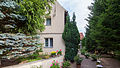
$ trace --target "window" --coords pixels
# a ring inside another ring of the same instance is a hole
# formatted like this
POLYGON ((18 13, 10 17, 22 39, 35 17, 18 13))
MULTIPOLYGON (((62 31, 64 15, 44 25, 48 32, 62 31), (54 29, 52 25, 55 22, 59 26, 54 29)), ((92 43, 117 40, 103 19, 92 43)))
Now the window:
POLYGON ((47 18, 46 21, 46 26, 50 26, 51 24, 51 18, 47 18))
POLYGON ((45 47, 53 47, 53 38, 45 38, 45 47))

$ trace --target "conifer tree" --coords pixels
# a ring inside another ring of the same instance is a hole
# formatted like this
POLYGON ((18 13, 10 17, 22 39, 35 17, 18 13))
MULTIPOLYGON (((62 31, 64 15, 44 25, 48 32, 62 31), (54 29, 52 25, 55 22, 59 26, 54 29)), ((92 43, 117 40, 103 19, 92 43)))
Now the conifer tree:
POLYGON ((67 19, 65 27, 64 32, 62 36, 65 42, 66 49, 65 54, 65 58, 66 60, 70 60, 72 63, 74 61, 74 57, 77 55, 78 51, 78 45, 80 42, 80 36, 76 25, 75 18, 76 20, 75 12, 73 15, 72 21, 70 21, 70 18, 68 14, 67 19))

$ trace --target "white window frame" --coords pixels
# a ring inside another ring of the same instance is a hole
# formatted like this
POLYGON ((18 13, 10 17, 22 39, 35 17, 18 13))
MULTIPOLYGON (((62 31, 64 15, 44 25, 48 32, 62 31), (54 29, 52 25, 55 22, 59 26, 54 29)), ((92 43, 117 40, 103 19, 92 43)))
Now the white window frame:
MULTIPOLYGON (((51 38, 44 38, 45 41, 44 41, 45 43, 44 46, 45 48, 53 48, 53 44, 52 44, 52 46, 49 45, 51 44, 50 40, 51 38), (48 46, 46 46, 46 39, 48 39, 48 46)), ((54 43, 52 42, 52 43, 54 43)), ((53 38, 52 38, 53 39, 53 38)))

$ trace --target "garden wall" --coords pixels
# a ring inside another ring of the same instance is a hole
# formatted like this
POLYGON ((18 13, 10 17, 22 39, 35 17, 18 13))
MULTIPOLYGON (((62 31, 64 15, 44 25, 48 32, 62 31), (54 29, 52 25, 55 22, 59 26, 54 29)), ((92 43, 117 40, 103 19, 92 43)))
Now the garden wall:
POLYGON ((58 64, 59 62, 61 67, 62 64, 61 63, 63 62, 64 56, 62 56, 58 57, 52 58, 40 60, 27 63, 16 65, 5 67, 2 68, 36 68, 42 66, 42 68, 50 68, 50 64, 51 65, 53 60, 58 61, 58 64))

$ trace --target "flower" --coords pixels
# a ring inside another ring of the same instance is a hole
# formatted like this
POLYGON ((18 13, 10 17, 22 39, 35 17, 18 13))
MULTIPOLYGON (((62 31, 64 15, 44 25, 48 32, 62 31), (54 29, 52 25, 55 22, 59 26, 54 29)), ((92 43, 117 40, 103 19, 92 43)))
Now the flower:
POLYGON ((55 51, 58 52, 58 51, 59 50, 55 51))
POLYGON ((62 49, 59 50, 62 51, 62 49))
POLYGON ((54 63, 54 61, 51 62, 54 63))
POLYGON ((58 63, 58 61, 55 62, 58 63))
POLYGON ((50 67, 54 65, 52 64, 51 64, 50 67))
POLYGON ((55 59, 50 66, 50 68, 60 68, 60 66, 57 60, 56 62, 55 59), (54 62, 54 63, 53 64, 53 62, 54 62))

